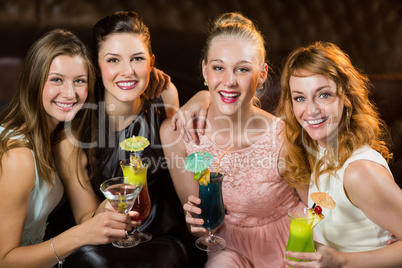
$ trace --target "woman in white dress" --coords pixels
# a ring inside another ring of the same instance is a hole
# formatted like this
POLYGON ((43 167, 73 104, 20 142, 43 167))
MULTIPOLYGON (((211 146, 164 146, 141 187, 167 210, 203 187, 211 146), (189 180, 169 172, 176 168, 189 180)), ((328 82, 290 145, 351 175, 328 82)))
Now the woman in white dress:
MULTIPOLYGON (((79 247, 89 244, 93 245, 109 243, 125 236, 125 231, 131 229, 131 218, 121 213, 107 212, 94 216, 82 215, 88 219, 85 223, 76 226, 47 241, 43 241, 48 215, 58 204, 63 194, 63 185, 56 172, 53 163, 53 146, 58 140, 63 131, 64 122, 71 122, 71 132, 81 136, 87 127, 79 123, 88 115, 88 109, 81 110, 85 100, 93 101, 94 97, 93 91, 95 74, 86 46, 72 33, 64 30, 54 30, 46 34, 33 44, 24 60, 16 87, 16 92, 10 103, 0 115, 0 243, 0 267, 50 267, 58 263, 60 268, 65 258, 79 247)), ((80 200, 85 203, 85 198, 80 200)))
MULTIPOLYGON (((388 246, 388 230, 398 238, 402 239, 402 191, 395 182, 386 161, 392 157, 385 143, 388 132, 375 107, 368 97, 368 78, 354 68, 348 56, 332 43, 317 42, 309 46, 297 48, 290 54, 285 63, 281 81, 282 93, 276 113, 285 121, 284 142, 287 153, 285 157, 286 169, 285 177, 290 185, 301 188, 309 188, 309 194, 316 192, 328 192, 337 204, 333 210, 323 208, 324 219, 314 228, 317 237, 316 252, 312 253, 288 252, 286 256, 309 261, 299 262, 285 259, 285 263, 293 267, 402 267, 402 242, 398 241, 388 246)), ((309 207, 314 204, 309 196, 309 207)))

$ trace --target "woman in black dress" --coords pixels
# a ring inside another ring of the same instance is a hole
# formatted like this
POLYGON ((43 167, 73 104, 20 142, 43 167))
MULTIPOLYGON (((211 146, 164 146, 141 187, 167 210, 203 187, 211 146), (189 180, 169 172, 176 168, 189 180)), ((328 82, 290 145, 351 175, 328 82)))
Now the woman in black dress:
MULTIPOLYGON (((109 244, 104 246, 85 246, 73 253, 65 262, 65 267, 203 267, 206 257, 204 253, 194 247, 194 237, 188 232, 184 219, 184 213, 171 180, 161 145, 159 134, 159 128, 164 119, 173 115, 179 105, 177 91, 173 84, 167 82, 168 86, 157 99, 150 100, 150 74, 154 66, 155 58, 151 49, 149 29, 135 12, 117 12, 97 22, 94 28, 94 56, 99 75, 97 89, 96 115, 88 125, 93 143, 79 144, 79 148, 91 147, 83 150, 82 156, 78 161, 78 169, 68 168, 66 152, 71 151, 72 143, 68 141, 62 142, 56 156, 58 168, 61 176, 81 177, 85 179, 72 180, 65 186, 91 193, 95 192, 100 201, 105 199, 98 186, 105 180, 123 174, 118 162, 129 158, 128 152, 121 150, 118 143, 134 135, 146 137, 150 142, 150 146, 140 153, 141 158, 149 160, 150 164, 147 177, 151 204, 150 216, 140 225, 140 230, 152 233, 152 239, 133 248, 121 250, 109 244), (90 182, 86 173, 89 164, 90 182), (91 183, 93 187, 86 187, 91 183)), ((73 200, 69 199, 71 206, 82 206, 73 200)), ((94 214, 101 213, 104 201, 94 214)))

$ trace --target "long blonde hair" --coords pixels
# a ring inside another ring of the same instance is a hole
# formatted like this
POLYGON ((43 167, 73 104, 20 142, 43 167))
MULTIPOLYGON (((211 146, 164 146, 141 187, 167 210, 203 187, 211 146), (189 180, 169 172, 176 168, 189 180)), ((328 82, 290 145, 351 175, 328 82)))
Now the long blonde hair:
MULTIPOLYGON (((43 106, 42 95, 43 97, 43 89, 46 82, 51 64, 54 58, 61 55, 73 56, 78 55, 86 62, 86 66, 88 70, 88 96, 87 100, 93 101, 93 93, 95 73, 90 54, 86 47, 76 35, 69 31, 57 29, 47 33, 32 45, 27 54, 22 65, 15 89, 15 93, 9 104, 0 115, 0 122, 6 130, 0 134, 0 165, 3 155, 10 149, 21 147, 26 147, 30 149, 34 152, 36 165, 38 172, 48 184, 53 184, 55 171, 52 162, 52 147, 56 138, 50 132, 47 122, 47 116, 43 106), (24 134, 26 141, 22 141, 14 138, 24 134)), ((80 133, 87 127, 80 124, 77 120, 73 120, 72 125, 73 131, 80 133)), ((78 116, 81 118, 86 116, 84 111, 84 115, 78 116)))
POLYGON ((285 176, 290 186, 301 187, 308 184, 313 173, 316 184, 320 175, 326 173, 333 173, 341 168, 354 151, 362 146, 367 145, 379 152, 388 161, 392 156, 385 142, 389 140, 389 132, 384 121, 380 119, 376 106, 369 98, 369 78, 358 71, 352 64, 348 55, 335 45, 328 42, 316 42, 308 46, 295 49, 288 57, 285 63, 281 79, 282 92, 277 109, 277 115, 285 121, 284 135, 284 145, 288 151, 285 157, 286 169, 285 176), (310 73, 322 75, 334 81, 337 87, 337 95, 344 103, 344 109, 338 132, 338 138, 328 144, 325 156, 319 160, 318 153, 319 147, 317 142, 304 133, 303 129, 295 117, 293 111, 291 94, 289 82, 291 76, 299 74, 302 70, 310 73))

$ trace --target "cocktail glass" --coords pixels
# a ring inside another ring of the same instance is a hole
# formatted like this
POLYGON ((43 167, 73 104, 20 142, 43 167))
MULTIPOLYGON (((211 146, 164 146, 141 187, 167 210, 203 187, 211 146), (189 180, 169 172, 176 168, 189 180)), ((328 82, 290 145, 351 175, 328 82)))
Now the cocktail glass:
MULTIPOLYGON (((288 242, 287 246, 286 251, 299 252, 315 252, 315 247, 314 240, 312 223, 313 219, 309 218, 309 214, 308 212, 309 208, 305 207, 296 207, 288 210, 288 216, 290 220, 290 229, 288 242)), ((287 258, 297 261, 301 261, 301 260, 293 258, 287 258)))
POLYGON ((199 185, 199 197, 201 200, 200 206, 202 213, 198 216, 204 220, 202 227, 209 231, 209 235, 203 236, 198 239, 195 244, 199 249, 207 251, 213 251, 223 249, 226 245, 226 241, 222 238, 213 234, 213 231, 219 227, 220 227, 223 222, 225 215, 225 210, 222 195, 222 181, 224 177, 225 173, 222 169, 219 173, 210 172, 210 182, 206 185, 199 185))
MULTIPOLYGON (((136 168, 131 164, 130 160, 123 160, 125 161, 120 161, 120 165, 123 171, 123 175, 125 178, 125 182, 131 184, 136 184, 139 182, 143 184, 143 187, 139 195, 138 195, 132 208, 133 211, 137 211, 140 216, 131 220, 143 222, 149 216, 151 208, 151 202, 147 185, 147 170, 150 162, 144 161, 142 162, 142 166, 136 168)), ((134 228, 130 235, 134 236, 142 242, 146 242, 152 239, 152 234, 145 232, 141 232, 138 227, 134 227, 134 228)))
MULTIPOLYGON (((100 190, 118 213, 123 213, 127 215, 130 210, 134 204, 136 198, 139 194, 142 188, 142 184, 138 184, 134 185, 125 183, 124 177, 116 177, 107 180, 103 182, 100 186, 100 190)), ((126 236, 123 238, 112 243, 115 247, 122 248, 130 248, 135 246, 139 244, 139 240, 134 237, 129 236, 126 231, 126 236)))

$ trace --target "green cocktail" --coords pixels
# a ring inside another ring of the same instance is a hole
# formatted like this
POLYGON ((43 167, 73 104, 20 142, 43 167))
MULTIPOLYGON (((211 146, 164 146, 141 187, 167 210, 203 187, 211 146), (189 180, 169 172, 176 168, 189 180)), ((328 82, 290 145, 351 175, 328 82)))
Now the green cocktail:
MULTIPOLYGON (((311 213, 308 213, 309 208, 305 207, 296 207, 288 210, 288 215, 290 219, 290 229, 288 242, 287 246, 286 251, 299 252, 315 252, 315 247, 313 233, 313 227, 312 223, 313 219, 308 217, 311 217, 311 213)), ((301 260, 287 257, 292 260, 299 261, 301 260)))

